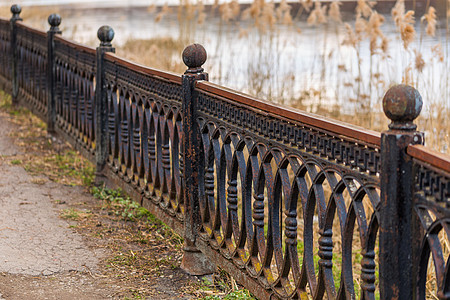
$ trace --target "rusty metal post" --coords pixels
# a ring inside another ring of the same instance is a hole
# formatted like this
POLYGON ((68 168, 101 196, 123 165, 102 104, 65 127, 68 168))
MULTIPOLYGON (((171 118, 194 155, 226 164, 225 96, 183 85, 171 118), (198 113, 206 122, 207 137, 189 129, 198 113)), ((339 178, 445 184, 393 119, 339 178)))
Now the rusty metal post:
POLYGON ((55 47, 54 38, 56 34, 62 34, 58 27, 61 23, 61 17, 57 14, 51 14, 48 18, 48 22, 51 27, 47 33, 47 133, 55 133, 56 112, 55 87, 56 73, 56 69, 54 61, 54 49, 55 47))
POLYGON ((11 37, 10 41, 11 45, 11 69, 12 91, 12 105, 18 105, 18 98, 17 100, 19 88, 18 83, 18 62, 17 39, 17 29, 16 22, 24 20, 20 16, 21 10, 21 6, 16 4, 11 6, 10 10, 13 15, 10 21, 10 27, 11 37))
POLYGON ((413 299, 415 252, 419 245, 417 244, 419 240, 413 237, 416 232, 417 221, 414 212, 412 193, 413 187, 413 170, 412 159, 406 154, 406 148, 412 144, 423 144, 424 137, 423 133, 416 131, 417 126, 412 122, 419 115, 422 108, 422 99, 418 91, 407 85, 397 85, 388 90, 383 100, 383 109, 387 117, 392 121, 388 131, 384 131, 381 136, 381 169, 380 180, 381 196, 380 219, 380 260, 379 264, 380 270, 380 293, 381 299, 413 299))
POLYGON ((108 122, 108 111, 106 83, 105 79, 104 56, 105 52, 115 52, 115 48, 110 44, 114 37, 114 31, 110 26, 104 25, 99 28, 97 34, 100 41, 100 45, 96 50, 97 57, 96 60, 96 69, 97 71, 96 76, 95 99, 95 112, 96 116, 95 120, 96 124, 95 138, 96 164, 95 182, 98 184, 105 181, 104 179, 103 170, 106 164, 108 153, 108 134, 107 130, 108 122))
POLYGON ((201 275, 210 274, 215 271, 215 265, 202 253, 197 248, 195 244, 199 229, 201 225, 201 219, 199 209, 199 172, 204 171, 199 169, 199 160, 201 159, 199 150, 200 146, 200 132, 196 117, 197 103, 197 98, 195 94, 195 84, 197 80, 208 80, 208 75, 201 66, 203 65, 207 58, 207 54, 203 46, 196 44, 192 44, 184 49, 182 56, 184 62, 188 69, 182 77, 183 101, 182 105, 183 115, 184 141, 184 194, 185 211, 184 222, 185 231, 184 238, 184 252, 181 267, 187 272, 192 275, 201 275))

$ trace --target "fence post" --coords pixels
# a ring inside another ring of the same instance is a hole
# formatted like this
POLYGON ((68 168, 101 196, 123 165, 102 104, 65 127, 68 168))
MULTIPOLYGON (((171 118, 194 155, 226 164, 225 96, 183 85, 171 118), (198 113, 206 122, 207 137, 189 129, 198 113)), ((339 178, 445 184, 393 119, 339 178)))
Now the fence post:
POLYGON ((10 41, 11 45, 11 69, 12 91, 12 104, 17 106, 18 102, 18 89, 19 91, 18 82, 18 72, 17 67, 18 69, 17 52, 18 54, 17 47, 17 29, 16 22, 24 20, 20 16, 21 10, 21 6, 16 4, 11 6, 10 10, 13 15, 10 21, 10 27, 11 37, 10 41))
POLYGON ((105 52, 115 52, 115 48, 110 44, 114 37, 114 31, 110 26, 104 25, 99 28, 97 34, 100 44, 96 49, 96 76, 95 99, 95 119, 96 125, 95 138, 96 174, 95 182, 98 184, 105 181, 104 179, 103 170, 106 164, 108 153, 107 142, 108 144, 108 135, 107 131, 108 121, 108 112, 106 83, 105 79, 104 56, 105 52))
POLYGON ((380 293, 381 299, 413 299, 414 275, 413 269, 415 250, 418 246, 418 239, 414 239, 415 228, 417 224, 415 218, 412 194, 413 182, 412 161, 406 152, 408 145, 415 144, 423 144, 424 136, 422 132, 415 131, 417 127, 413 122, 420 113, 422 106, 422 99, 418 91, 410 86, 402 85, 397 85, 388 90, 383 100, 383 109, 387 117, 392 121, 388 130, 383 132, 381 136, 381 167, 380 182, 381 194, 379 243, 380 249, 380 259, 379 263, 380 273, 380 293))
POLYGON ((57 14, 51 14, 48 18, 48 22, 51 27, 47 33, 47 98, 47 133, 54 133, 55 131, 56 111, 55 92, 55 85, 56 73, 54 59, 54 50, 55 46, 54 39, 55 34, 62 34, 58 27, 61 23, 61 17, 57 14))
POLYGON ((192 44, 185 48, 182 54, 183 61, 188 68, 182 78, 183 100, 182 106, 183 116, 184 146, 183 156, 184 166, 184 197, 185 211, 184 226, 185 230, 184 243, 184 252, 181 267, 191 275, 201 275, 210 274, 215 271, 215 265, 202 253, 197 248, 195 244, 201 222, 199 207, 199 171, 199 159, 201 159, 199 151, 200 144, 200 130, 197 121, 196 111, 197 109, 197 98, 194 91, 196 80, 208 80, 208 75, 201 66, 203 65, 207 58, 207 54, 203 46, 196 44, 192 44))

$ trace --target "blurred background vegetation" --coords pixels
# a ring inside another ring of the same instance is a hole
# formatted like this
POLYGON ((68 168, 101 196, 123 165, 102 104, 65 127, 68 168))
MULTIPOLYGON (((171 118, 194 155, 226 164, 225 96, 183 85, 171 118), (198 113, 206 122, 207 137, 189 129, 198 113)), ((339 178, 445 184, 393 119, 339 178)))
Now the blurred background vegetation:
MULTIPOLYGON (((311 0, 289 1, 249 0, 245 1, 227 0, 189 0, 149 1, 141 0, 76 2, 68 0, 57 5, 26 5, 35 3, 52 4, 52 0, 26 1, 21 13, 25 23, 47 30, 47 15, 56 12, 62 16, 63 36, 97 47, 96 30, 103 24, 111 25, 117 34, 114 42, 118 55, 144 65, 159 69, 182 73, 185 69, 181 59, 181 53, 185 46, 194 42, 203 44, 209 53, 205 69, 210 75, 210 81, 226 86, 262 99, 338 119, 378 131, 386 130, 388 121, 382 112, 381 99, 390 86, 400 83, 412 85, 420 91, 424 100, 424 108, 417 122, 419 130, 426 131, 426 145, 445 153, 450 153, 450 77, 450 35, 449 30, 450 0, 315 1, 311 0)), ((13 1, 4 1, 0 11, 0 17, 9 18, 9 7, 13 1)))

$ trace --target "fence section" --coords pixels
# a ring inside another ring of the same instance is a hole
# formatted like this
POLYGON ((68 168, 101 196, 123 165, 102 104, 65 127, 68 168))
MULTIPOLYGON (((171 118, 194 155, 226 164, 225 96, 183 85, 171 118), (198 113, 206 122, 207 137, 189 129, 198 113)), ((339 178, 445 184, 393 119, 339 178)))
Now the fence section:
POLYGON ((316 298, 350 298, 355 295, 354 281, 362 275, 362 291, 369 299, 374 297, 375 241, 370 241, 371 235, 377 236, 377 207, 379 203, 380 135, 343 125, 322 120, 322 128, 313 125, 321 121, 315 116, 293 111, 288 114, 275 105, 232 92, 208 83, 199 83, 195 96, 198 100, 198 119, 203 149, 200 161, 204 183, 201 187, 200 210, 202 217, 203 239, 214 251, 218 251, 238 268, 243 269, 262 286, 273 291, 281 298, 291 297, 300 298, 312 295, 316 298), (370 143, 355 139, 362 134, 370 143), (333 132, 346 130, 349 137, 333 132), (355 261, 356 256, 363 258, 355 261))
POLYGON ((58 132, 66 134, 73 144, 76 144, 91 161, 94 161, 95 149, 95 122, 94 118, 95 114, 94 108, 96 61, 96 50, 92 48, 81 45, 65 39, 57 35, 54 42, 55 78, 56 121, 58 132))
POLYGON ((450 297, 449 236, 450 160, 447 156, 434 154, 419 144, 423 143, 422 134, 416 131, 412 121, 420 113, 421 99, 417 91, 403 85, 389 90, 384 100, 386 113, 393 122, 388 130, 382 134, 256 99, 208 82, 202 66, 206 59, 206 51, 195 43, 184 50, 183 59, 189 70, 182 76, 152 69, 122 59, 111 53, 114 33, 107 25, 99 29, 100 45, 96 50, 60 37, 58 26, 61 20, 56 14, 49 17, 50 31, 46 34, 18 22, 20 9, 16 5, 12 21, 0 20, 0 81, 2 88, 14 95, 14 85, 18 87, 20 101, 48 122, 49 127, 71 143, 97 165, 97 176, 121 188, 185 238, 183 267, 192 273, 201 274, 212 270, 211 261, 226 270, 260 299, 376 299, 380 298, 424 299, 432 294, 443 300, 450 297))
POLYGON ((415 262, 417 287, 414 292, 417 299, 424 299, 429 295, 430 285, 437 291, 437 296, 441 299, 448 299, 450 296, 450 277, 448 253, 449 246, 450 220, 450 160, 445 156, 430 150, 422 146, 412 146, 408 148, 408 154, 412 156, 414 167, 414 212, 418 219, 416 226, 416 235, 417 259, 415 262))
POLYGON ((178 233, 182 233, 184 215, 183 200, 183 154, 182 150, 183 132, 181 107, 182 99, 181 79, 179 75, 161 72, 132 63, 108 53, 105 57, 105 86, 107 91, 108 121, 108 163, 110 170, 120 179, 115 182, 126 182, 140 195, 141 203, 148 207, 155 205, 165 213, 157 213, 161 219, 174 227, 178 233))
POLYGON ((33 112, 43 119, 45 119, 47 112, 47 37, 46 33, 29 27, 20 22, 16 25, 17 29, 16 48, 17 46, 17 76, 19 99, 33 112))
POLYGON ((1 52, 0 60, 0 85, 3 90, 10 94, 12 89, 11 84, 11 43, 10 39, 11 35, 10 28, 10 24, 9 20, 7 20, 0 18, 0 54, 1 52))

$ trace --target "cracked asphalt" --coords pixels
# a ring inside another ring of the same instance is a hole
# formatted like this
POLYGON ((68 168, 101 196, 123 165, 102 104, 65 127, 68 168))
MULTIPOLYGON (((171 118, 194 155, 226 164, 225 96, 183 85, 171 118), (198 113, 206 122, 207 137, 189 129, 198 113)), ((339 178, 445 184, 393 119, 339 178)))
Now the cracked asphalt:
POLYGON ((0 271, 0 299, 106 299, 114 287, 98 287, 90 276, 96 273, 99 260, 104 250, 87 246, 82 236, 72 229, 69 222, 59 217, 62 206, 58 204, 63 199, 74 199, 81 202, 87 197, 91 197, 80 187, 71 187, 49 181, 44 178, 29 175, 22 166, 17 166, 10 163, 12 157, 21 153, 9 136, 13 126, 4 116, 0 115, 0 271))
POLYGON ((3 164, 0 176, 0 224, 0 272, 6 272, 11 274, 38 275, 50 275, 65 271, 82 271, 87 269, 94 270, 97 264, 97 254, 85 247, 81 236, 69 228, 67 221, 58 218, 59 211, 55 208, 55 200, 68 198, 74 190, 62 187, 55 183, 49 182, 43 184, 33 183, 33 179, 22 167, 3 164))

